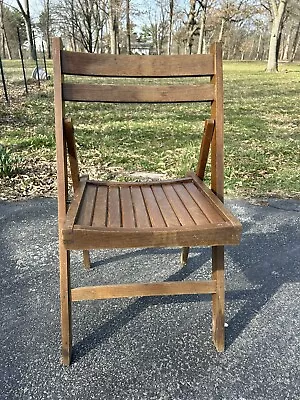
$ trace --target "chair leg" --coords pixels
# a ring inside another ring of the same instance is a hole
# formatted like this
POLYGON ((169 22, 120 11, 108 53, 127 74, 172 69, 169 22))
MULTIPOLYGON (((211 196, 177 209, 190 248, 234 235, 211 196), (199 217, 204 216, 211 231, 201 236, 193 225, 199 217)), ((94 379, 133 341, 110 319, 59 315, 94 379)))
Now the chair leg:
POLYGON ((60 291, 61 313, 61 327, 62 349, 62 363, 65 365, 70 365, 71 360, 72 342, 72 332, 71 309, 71 299, 70 276, 70 251, 66 250, 61 243, 59 251, 60 271, 60 291))
POLYGON ((181 253, 181 264, 183 265, 187 264, 188 257, 189 251, 190 248, 188 247, 183 247, 181 253))
POLYGON ((220 352, 224 351, 225 343, 225 333, 224 320, 225 300, 224 277, 224 246, 216 246, 212 248, 212 279, 217 281, 217 286, 216 293, 212 295, 212 331, 213 341, 217 351, 220 352))
POLYGON ((87 269, 89 269, 91 265, 90 264, 90 255, 88 250, 83 250, 83 259, 84 267, 87 269))

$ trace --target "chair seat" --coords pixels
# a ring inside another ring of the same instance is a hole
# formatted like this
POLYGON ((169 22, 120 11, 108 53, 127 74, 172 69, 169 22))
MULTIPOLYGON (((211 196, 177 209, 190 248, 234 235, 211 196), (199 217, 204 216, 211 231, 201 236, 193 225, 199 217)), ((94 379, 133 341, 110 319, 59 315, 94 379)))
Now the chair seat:
POLYGON ((188 177, 171 181, 160 181, 148 183, 123 183, 115 182, 81 181, 69 208, 63 230, 63 240, 66 248, 71 249, 119 248, 144 247, 207 245, 211 246, 229 244, 239 244, 241 232, 241 223, 225 208, 223 204, 203 182, 194 174, 190 174, 188 177))

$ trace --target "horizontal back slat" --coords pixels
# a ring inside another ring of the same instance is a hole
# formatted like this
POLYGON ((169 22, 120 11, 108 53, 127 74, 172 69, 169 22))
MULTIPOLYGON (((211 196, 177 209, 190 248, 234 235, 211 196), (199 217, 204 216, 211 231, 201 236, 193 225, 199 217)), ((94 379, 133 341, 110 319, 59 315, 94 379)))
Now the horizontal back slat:
POLYGON ((145 86, 129 85, 125 86, 113 85, 72 84, 66 82, 63 86, 63 100, 68 101, 106 102, 111 103, 156 103, 195 102, 212 101, 214 98, 214 85, 212 84, 191 85, 151 86, 145 86))
POLYGON ((110 77, 171 77, 204 76, 212 76, 214 73, 214 63, 212 54, 200 55, 149 56, 97 54, 62 51, 61 55, 62 63, 62 73, 69 75, 97 76, 110 77))

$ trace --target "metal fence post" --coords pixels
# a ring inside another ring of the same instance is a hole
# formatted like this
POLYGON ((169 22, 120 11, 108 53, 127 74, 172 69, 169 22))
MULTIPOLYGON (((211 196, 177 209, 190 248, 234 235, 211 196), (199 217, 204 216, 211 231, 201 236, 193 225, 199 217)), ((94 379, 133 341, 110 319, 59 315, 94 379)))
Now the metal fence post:
POLYGON ((0 57, 0 66, 2 82, 4 91, 4 95, 7 103, 9 104, 9 99, 7 91, 6 83, 4 73, 2 61, 1 56, 0 57))
POLYGON ((23 73, 23 77, 24 83, 26 94, 28 94, 28 90, 26 77, 26 73, 24 63, 24 61, 22 49, 20 36, 19 27, 17 27, 17 31, 19 46, 19 52, 21 60, 23 73))

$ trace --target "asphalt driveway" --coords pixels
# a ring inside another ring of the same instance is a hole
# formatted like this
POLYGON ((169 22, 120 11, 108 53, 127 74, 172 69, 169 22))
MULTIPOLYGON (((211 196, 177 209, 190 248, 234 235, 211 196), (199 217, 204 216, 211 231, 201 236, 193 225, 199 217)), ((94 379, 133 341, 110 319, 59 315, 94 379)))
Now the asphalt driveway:
MULTIPOLYGON (((227 203, 243 223, 242 244, 238 247, 227 247, 227 274, 226 352, 217 354, 211 342, 210 327, 211 323, 210 298, 205 296, 183 296, 122 299, 75 303, 73 307, 74 344, 73 351, 74 361, 69 368, 60 365, 60 338, 56 202, 52 199, 39 199, 21 202, 0 202, 0 277, 1 281, 0 324, 0 399, 188 399, 257 400, 300 399, 300 201, 272 199, 254 203, 236 200, 227 203)), ((188 265, 181 270, 179 259, 180 249, 147 249, 96 251, 92 253, 93 268, 89 271, 83 270, 80 252, 72 252, 72 282, 74 286, 108 282, 190 279, 202 279, 208 276, 210 268, 209 249, 193 248, 188 265)))

